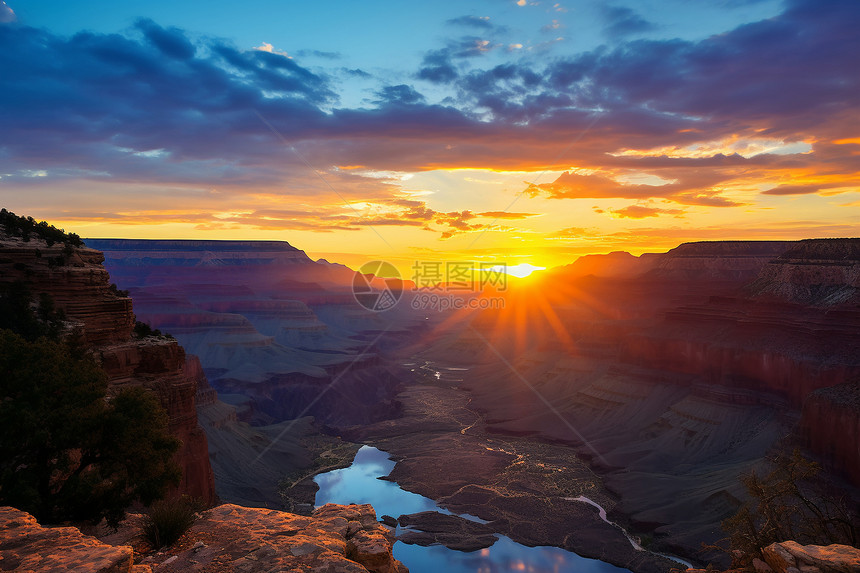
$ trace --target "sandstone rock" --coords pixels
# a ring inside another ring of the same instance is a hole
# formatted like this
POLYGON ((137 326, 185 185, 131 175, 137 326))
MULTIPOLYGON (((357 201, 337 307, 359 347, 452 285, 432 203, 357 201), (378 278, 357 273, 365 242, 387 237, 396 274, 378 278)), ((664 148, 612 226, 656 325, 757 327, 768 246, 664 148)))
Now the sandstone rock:
POLYGON ((761 550, 765 560, 771 568, 778 572, 784 572, 790 567, 796 567, 796 561, 794 556, 780 543, 774 543, 761 550))
POLYGON ((766 563, 760 559, 754 558, 752 562, 753 567, 757 573, 772 573, 773 569, 766 563))
POLYGON ((344 506, 329 504, 319 509, 311 516, 301 516, 279 511, 225 504, 204 512, 183 539, 189 540, 183 545, 181 539, 174 550, 145 558, 144 563, 152 567, 153 573, 188 570, 260 572, 297 570, 324 573, 408 573, 408 569, 392 556, 393 539, 388 529, 378 523, 371 505, 354 505, 344 506), (349 528, 352 524, 358 527, 353 533, 349 528))
POLYGON ((85 535, 73 527, 46 528, 39 525, 34 517, 29 514, 10 507, 0 507, 0 570, 9 571, 100 573, 146 573, 143 569, 132 569, 133 549, 127 546, 112 546, 85 535))
POLYGON ((380 518, 380 522, 381 522, 391 527, 396 527, 398 523, 397 519, 389 515, 384 515, 380 518))
POLYGON ((764 556, 768 563, 779 573, 796 573, 790 569, 795 569, 797 573, 813 573, 817 570, 823 573, 860 573, 860 549, 845 545, 835 544, 827 546, 808 545, 804 546, 794 541, 786 541, 772 544, 762 550, 764 556))
POLYGON ((62 243, 49 247, 41 239, 33 239, 28 243, 0 234, 0 283, 23 281, 35 296, 44 293, 51 295, 57 308, 64 311, 69 323, 69 335, 76 338, 93 353, 109 376, 109 392, 115 392, 126 386, 144 386, 154 391, 167 411, 170 431, 183 442, 176 459, 184 471, 180 491, 209 503, 215 501, 214 482, 205 434, 197 422, 195 403, 196 383, 194 376, 186 372, 186 357, 184 349, 174 340, 152 337, 139 340, 132 335, 135 322, 131 299, 111 288, 111 278, 103 265, 104 257, 101 252, 87 247, 75 248, 70 255, 64 254, 62 243))

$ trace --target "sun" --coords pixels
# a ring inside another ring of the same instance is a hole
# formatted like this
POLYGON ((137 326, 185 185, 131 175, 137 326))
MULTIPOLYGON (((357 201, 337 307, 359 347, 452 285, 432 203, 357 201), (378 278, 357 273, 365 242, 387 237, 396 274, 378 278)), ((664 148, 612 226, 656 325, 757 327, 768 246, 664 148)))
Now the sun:
POLYGON ((497 265, 490 269, 494 272, 501 272, 519 278, 523 278, 527 277, 536 271, 544 270, 547 268, 545 267, 536 266, 529 263, 521 263, 517 265, 497 265))

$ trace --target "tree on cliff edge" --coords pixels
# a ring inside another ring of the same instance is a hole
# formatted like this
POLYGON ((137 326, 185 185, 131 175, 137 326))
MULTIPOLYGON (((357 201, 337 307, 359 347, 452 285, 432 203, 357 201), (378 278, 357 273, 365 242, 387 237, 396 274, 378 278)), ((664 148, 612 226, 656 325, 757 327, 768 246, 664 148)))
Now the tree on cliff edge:
POLYGON ((68 344, 43 337, 31 341, 9 330, 0 330, 0 505, 10 505, 31 513, 43 522, 57 522, 65 520, 98 520, 103 517, 114 525, 122 518, 125 508, 136 500, 148 504, 162 497, 170 486, 178 484, 181 472, 172 459, 180 443, 168 433, 167 418, 156 397, 148 390, 137 387, 125 389, 107 400, 107 378, 91 358, 69 348, 68 344))
POLYGON ((728 533, 733 555, 733 567, 751 567, 753 557, 762 557, 760 550, 774 542, 796 541, 802 544, 828 545, 835 543, 856 546, 860 540, 860 518, 856 504, 846 493, 836 491, 820 475, 820 466, 802 455, 798 449, 789 454, 781 453, 769 458, 770 470, 764 476, 753 472, 741 477, 749 497, 736 514, 723 522, 721 527, 728 533))

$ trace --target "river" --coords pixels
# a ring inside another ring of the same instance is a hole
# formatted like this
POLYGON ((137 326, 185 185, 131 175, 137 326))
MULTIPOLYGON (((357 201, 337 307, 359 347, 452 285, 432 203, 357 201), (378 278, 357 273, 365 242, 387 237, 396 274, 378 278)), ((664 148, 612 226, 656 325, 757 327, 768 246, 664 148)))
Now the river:
MULTIPOLYGON (((412 573, 505 573, 509 572, 558 573, 573 571, 584 573, 619 573, 629 571, 598 560, 589 559, 556 547, 527 547, 517 543, 502 535, 496 535, 499 539, 492 547, 468 553, 449 549, 443 546, 424 547, 396 542, 394 546, 394 556, 406 565, 412 573)), ((396 483, 377 478, 389 475, 395 464, 384 451, 364 445, 358 452, 351 466, 317 475, 314 481, 321 487, 315 498, 317 507, 329 503, 347 504, 352 503, 371 503, 379 515, 397 516, 423 511, 437 511, 448 514, 452 513, 439 507, 433 500, 401 489, 396 483)), ((460 515, 479 522, 474 516, 460 515)))

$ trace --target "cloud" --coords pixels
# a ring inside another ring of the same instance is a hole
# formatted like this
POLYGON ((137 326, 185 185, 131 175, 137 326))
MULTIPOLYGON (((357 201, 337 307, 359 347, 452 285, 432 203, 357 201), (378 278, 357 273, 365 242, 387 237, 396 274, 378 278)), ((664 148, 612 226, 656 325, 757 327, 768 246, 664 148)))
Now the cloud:
POLYGON ((375 102, 378 104, 413 105, 421 103, 425 101, 424 96, 419 93, 413 88, 407 85, 402 84, 394 86, 387 86, 376 92, 377 97, 380 98, 375 102))
POLYGON ((364 78, 371 78, 372 75, 362 70, 357 68, 353 69, 345 68, 340 68, 341 72, 342 72, 350 76, 364 78))
POLYGON ((502 211, 491 211, 480 213, 476 216, 495 219, 505 219, 512 220, 525 219, 540 215, 536 213, 512 212, 502 211))
POLYGON ((818 193, 821 189, 821 184, 783 184, 762 192, 764 195, 775 195, 779 196, 788 195, 801 195, 818 193))
POLYGON ((261 45, 253 48, 255 50, 269 53, 276 54, 289 58, 291 58, 288 53, 289 52, 279 50, 275 50, 273 45, 264 41, 261 45))
MULTIPOLYGON (((339 80, 351 71, 338 67, 328 73, 271 51, 243 49, 223 40, 202 38, 143 19, 124 35, 84 32, 68 37, 20 25, 0 26, 0 73, 5 87, 0 93, 0 154, 4 161, 3 187, 11 190, 111 188, 119 190, 136 185, 201 193, 214 189, 253 212, 260 211, 259 196, 335 205, 340 201, 317 173, 349 201, 359 198, 385 207, 386 213, 361 215, 364 221, 412 220, 447 233, 484 231, 480 205, 465 215, 436 214, 428 205, 408 206, 389 202, 402 188, 401 182, 373 180, 361 173, 376 171, 412 172, 453 167, 565 173, 553 181, 528 187, 528 194, 556 198, 626 199, 630 202, 664 198, 682 206, 737 207, 758 196, 832 192, 855 183, 860 161, 856 145, 832 143, 856 139, 860 86, 853 54, 860 53, 860 3, 836 0, 824 11, 813 1, 790 0, 782 14, 698 41, 672 40, 621 41, 576 55, 547 58, 524 49, 509 57, 503 44, 477 36, 458 37, 425 54, 409 83, 375 87, 375 106, 347 108, 338 101, 339 80), (736 150, 756 141, 808 142, 806 153, 740 155, 736 150), (624 150, 670 150, 651 156, 619 156, 624 150), (334 165, 363 165, 363 172, 334 172, 334 165), (738 141, 739 148, 708 147, 709 142, 738 141), (670 151, 707 148, 707 157, 670 151), (46 177, 25 177, 28 172, 46 172, 46 177)), ((314 225, 365 226, 353 220, 329 219, 314 225)), ((355 75, 370 79, 358 61, 355 75)), ((273 222, 258 216, 259 225, 290 224, 273 222)), ((228 224, 252 224, 238 217, 228 224)))
POLYGON ((315 50, 301 49, 296 52, 296 55, 300 57, 314 57, 329 60, 337 60, 343 57, 341 53, 335 52, 315 50))
POLYGON ((489 16, 483 16, 465 15, 455 18, 449 19, 446 23, 450 25, 455 25, 468 27, 486 30, 490 30, 494 28, 494 26, 491 22, 489 16))
POLYGON ((677 186, 631 185, 623 185, 611 176, 599 173, 564 172, 552 183, 529 185, 526 192, 531 195, 546 194, 549 198, 560 199, 605 198, 649 198, 670 195, 675 192, 677 186))
POLYGON ((827 182, 819 183, 782 184, 761 192, 766 195, 784 196, 789 195, 806 195, 811 194, 832 195, 852 191, 860 191, 860 180, 853 180, 847 179, 832 183, 827 182))
POLYGON ((623 208, 610 210, 613 216, 620 218, 640 219, 650 217, 655 217, 666 214, 678 216, 684 214, 684 211, 679 209, 667 209, 638 205, 631 205, 623 208))
MULTIPOLYGON (((154 46, 163 54, 170 57, 182 60, 187 60, 194 56, 195 49, 182 30, 174 27, 166 28, 162 28, 149 19, 141 19, 137 21, 136 26, 142 32, 149 43, 154 46)), ((268 45, 270 49, 271 52, 271 45, 268 45)))
POLYGON ((416 74, 418 78, 430 81, 436 83, 448 83, 456 79, 459 75, 459 73, 453 64, 451 56, 448 49, 430 51, 424 56, 421 67, 416 74))
POLYGON ((5 1, 0 1, 0 24, 5 23, 9 23, 14 22, 18 19, 15 13, 10 6, 9 7, 5 1))
POLYGON ((645 33, 653 30, 657 27, 652 23, 646 20, 630 8, 621 6, 615 6, 601 5, 601 11, 605 24, 604 32, 609 36, 616 39, 631 35, 645 33))
POLYGON ((597 231, 593 229, 589 229, 581 227, 569 227, 549 234, 547 238, 564 239, 574 239, 594 236, 597 231))
POLYGON ((541 28, 541 33, 554 33, 558 30, 566 27, 557 19, 553 19, 551 23, 546 25, 541 28))
POLYGON ((747 204, 722 195, 723 191, 719 187, 729 176, 721 174, 718 169, 706 174, 697 173, 697 169, 676 169, 671 171, 678 176, 676 180, 659 184, 625 183, 616 179, 617 175, 610 172, 588 171, 565 171, 554 182, 542 184, 529 184, 524 192, 531 196, 544 195, 552 199, 606 199, 610 198, 643 199, 663 198, 680 204, 716 207, 735 207, 747 204))

